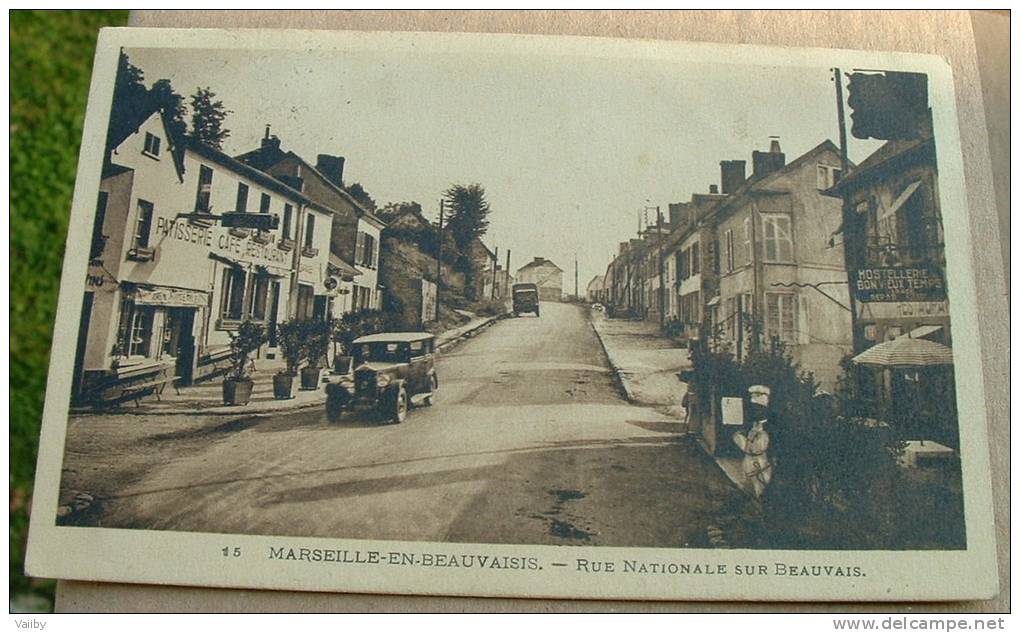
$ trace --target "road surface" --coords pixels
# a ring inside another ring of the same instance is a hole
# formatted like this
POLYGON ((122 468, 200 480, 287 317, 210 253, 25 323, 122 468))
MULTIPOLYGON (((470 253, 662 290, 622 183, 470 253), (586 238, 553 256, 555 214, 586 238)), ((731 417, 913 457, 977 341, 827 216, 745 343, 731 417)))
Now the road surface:
POLYGON ((137 416, 94 416, 70 421, 65 485, 94 494, 98 503, 85 515, 87 524, 142 529, 431 541, 675 547, 702 543, 706 529, 717 515, 742 503, 742 497, 683 432, 681 424, 651 409, 630 405, 620 396, 600 345, 581 306, 543 302, 541 319, 530 315, 503 320, 440 357, 436 366, 441 382, 434 407, 413 408, 402 425, 385 425, 353 415, 334 425, 319 411, 296 412, 271 418, 141 418, 137 416))

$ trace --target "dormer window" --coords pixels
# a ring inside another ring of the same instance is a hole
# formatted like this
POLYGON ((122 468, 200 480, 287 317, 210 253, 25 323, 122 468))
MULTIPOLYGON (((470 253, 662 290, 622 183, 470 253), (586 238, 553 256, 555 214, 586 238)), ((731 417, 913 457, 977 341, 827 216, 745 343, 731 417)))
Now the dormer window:
POLYGON ((145 136, 143 153, 153 158, 158 158, 160 153, 161 139, 157 136, 150 133, 146 132, 145 136))

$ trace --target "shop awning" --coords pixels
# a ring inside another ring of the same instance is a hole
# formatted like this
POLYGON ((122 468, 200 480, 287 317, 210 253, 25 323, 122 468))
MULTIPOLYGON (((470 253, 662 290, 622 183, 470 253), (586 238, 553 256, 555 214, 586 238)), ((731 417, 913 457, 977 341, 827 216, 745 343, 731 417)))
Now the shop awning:
POLYGON ((709 306, 713 306, 717 305, 720 301, 720 297, 721 296, 717 295, 712 298, 712 299, 708 301, 707 305, 709 306))
POLYGON ((328 261, 330 272, 336 272, 344 281, 351 281, 355 276, 363 274, 362 273, 333 253, 330 253, 328 261))
POLYGON ((213 252, 209 252, 209 258, 220 262, 236 268, 246 269, 247 265, 244 263, 223 255, 213 252))
POLYGON ((132 300, 138 305, 144 305, 170 307, 185 307, 196 308, 208 306, 208 294, 203 291, 161 286, 137 286, 131 294, 132 300))
POLYGON ((942 326, 934 325, 924 325, 916 328, 908 333, 902 335, 896 338, 907 338, 920 339, 942 330, 942 326))
POLYGON ((285 272, 280 269, 273 268, 265 265, 256 265, 255 268, 256 272, 261 275, 278 278, 282 278, 286 276, 285 272))

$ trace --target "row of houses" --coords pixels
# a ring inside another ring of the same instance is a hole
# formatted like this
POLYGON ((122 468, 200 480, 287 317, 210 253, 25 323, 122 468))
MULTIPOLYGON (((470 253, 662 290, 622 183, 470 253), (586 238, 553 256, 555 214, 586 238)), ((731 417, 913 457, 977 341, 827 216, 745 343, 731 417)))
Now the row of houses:
POLYGON ((668 213, 619 246, 616 256, 588 286, 588 300, 604 303, 614 315, 659 321, 665 331, 686 340, 706 339, 716 349, 726 349, 739 359, 759 345, 783 344, 803 368, 813 372, 824 389, 831 389, 840 373, 840 362, 846 355, 898 336, 922 336, 949 344, 948 311, 944 289, 944 256, 933 141, 929 138, 889 142, 844 176, 840 150, 828 139, 788 163, 778 140, 773 140, 768 151, 753 151, 750 175, 743 159, 720 162, 720 185, 668 207, 668 213), (912 280, 898 285, 913 285, 914 290, 888 290, 901 278, 912 280))
POLYGON ((153 107, 108 142, 97 202, 74 372, 74 396, 79 399, 107 398, 118 386, 147 379, 174 377, 177 385, 187 385, 224 367, 232 334, 246 319, 265 325, 271 336, 257 356, 269 359, 278 356, 274 325, 292 319, 329 319, 350 312, 381 309, 384 289, 380 282, 380 246, 386 223, 348 194, 343 187, 344 157, 321 153, 314 164, 283 148, 268 126, 259 147, 234 157, 189 138, 176 138, 165 113, 153 107), (277 215, 279 223, 242 222, 248 228, 221 223, 224 213, 277 215))

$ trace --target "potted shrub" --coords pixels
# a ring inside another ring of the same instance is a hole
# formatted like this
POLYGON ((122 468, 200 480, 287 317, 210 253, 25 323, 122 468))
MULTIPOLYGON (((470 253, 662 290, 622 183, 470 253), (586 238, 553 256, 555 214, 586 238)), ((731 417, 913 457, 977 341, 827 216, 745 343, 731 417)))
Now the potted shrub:
POLYGON ((231 334, 230 351, 229 361, 230 365, 223 383, 223 399, 225 405, 245 405, 249 402, 253 387, 251 375, 254 370, 254 362, 251 357, 252 353, 260 347, 265 340, 265 330, 262 325, 245 320, 239 327, 237 331, 231 334))
POLYGON ((331 326, 327 321, 309 320, 303 326, 303 346, 308 364, 301 371, 301 390, 317 390, 322 367, 330 345, 331 326))
POLYGON ((281 355, 285 362, 285 367, 273 377, 274 396, 277 399, 289 399, 293 397, 293 390, 294 380, 298 372, 298 368, 304 357, 304 351, 302 323, 296 320, 279 324, 277 328, 278 334, 278 343, 281 355))
POLYGON ((333 373, 339 375, 346 375, 350 373, 352 368, 353 358, 351 355, 354 330, 350 321, 343 319, 338 319, 333 323, 331 336, 333 342, 334 362, 333 373))

